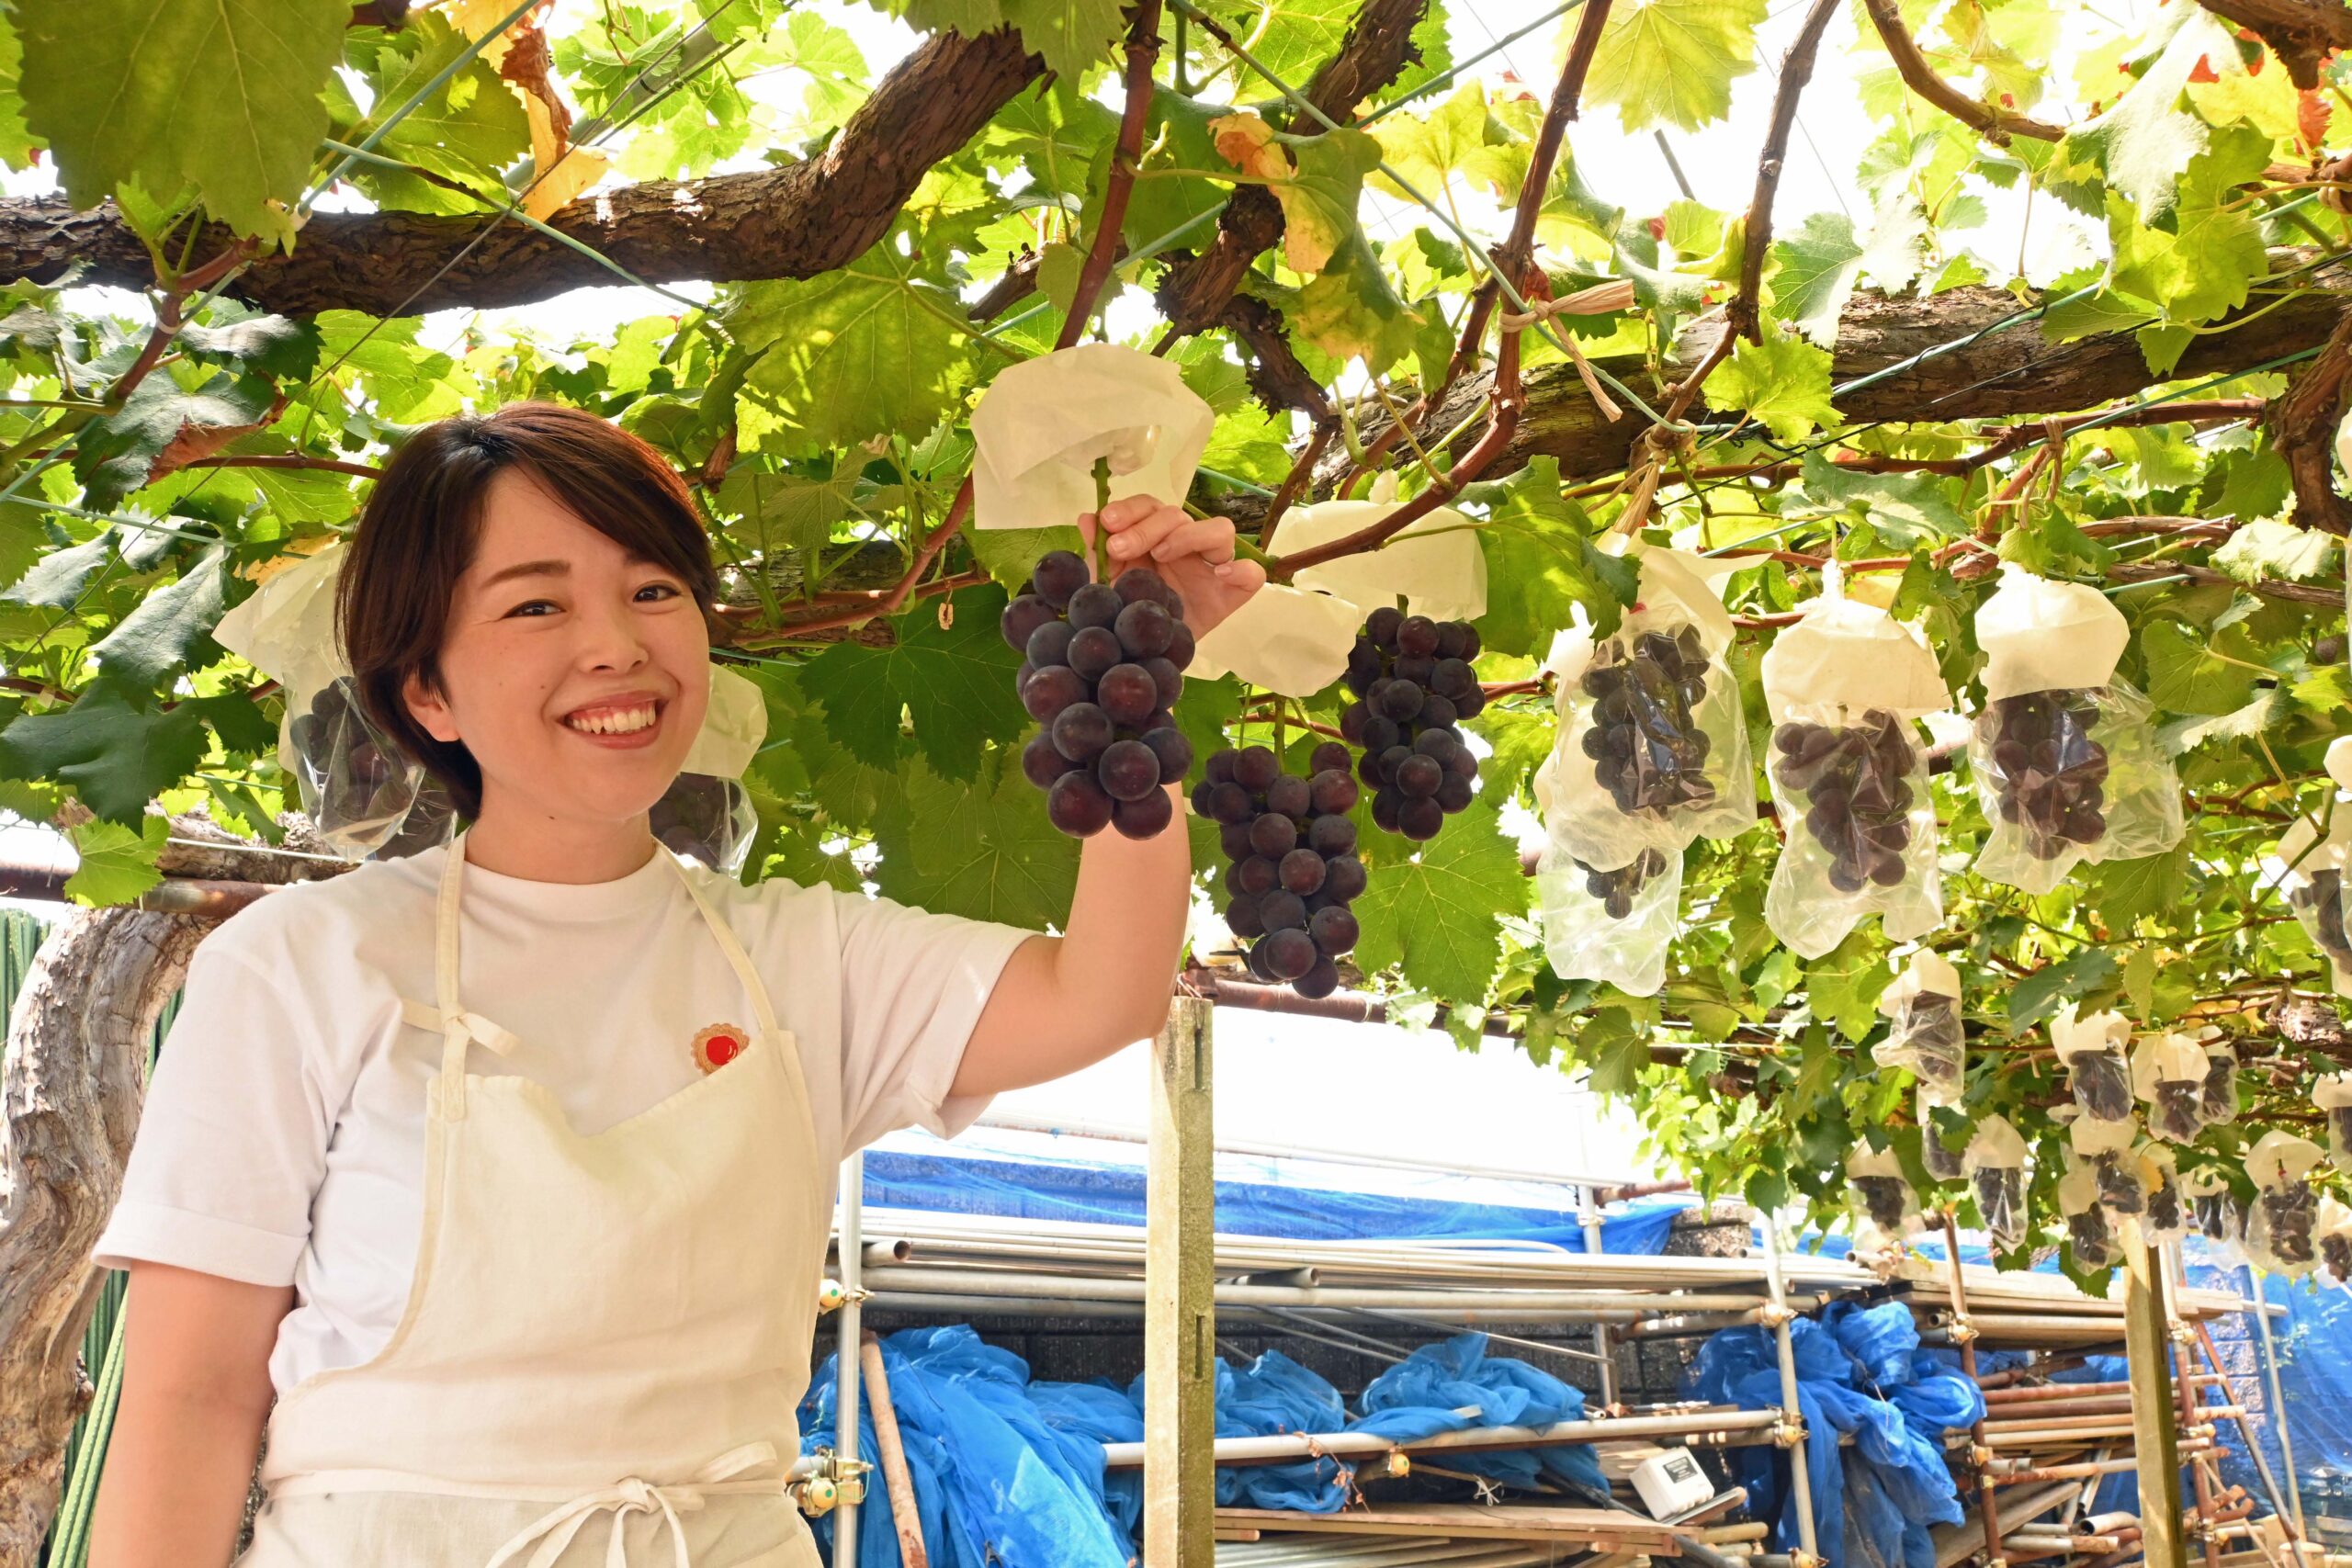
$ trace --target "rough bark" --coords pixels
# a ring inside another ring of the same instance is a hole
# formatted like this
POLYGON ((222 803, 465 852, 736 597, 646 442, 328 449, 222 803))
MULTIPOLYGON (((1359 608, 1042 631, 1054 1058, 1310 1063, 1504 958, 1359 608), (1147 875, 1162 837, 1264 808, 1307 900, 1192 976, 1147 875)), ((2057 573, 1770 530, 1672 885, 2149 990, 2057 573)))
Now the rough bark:
MULTIPOLYGON (((2150 371, 2136 341, 2129 333, 2102 334, 2055 346, 2045 341, 2034 321, 2021 321, 1836 400, 1849 422, 1934 422, 1973 418, 2014 419, 2075 411, 2129 395, 2164 381, 2188 381, 2259 364, 2325 340, 2335 323, 2346 277, 2333 267, 2313 279, 2323 288, 2291 299, 2231 331, 2200 335, 2174 370, 2162 378, 2150 371)), ((1841 318, 1832 378, 1839 382, 1885 368, 1930 348, 1958 340, 2017 312, 2019 301, 1999 288, 1962 287, 1926 299, 1856 292, 1841 318)), ((1527 375, 1528 406, 1509 452, 1487 479, 1544 455, 1558 457, 1564 477, 1592 477, 1623 469, 1639 420, 1603 421, 1571 366, 1548 366, 1527 375)), ((1429 426, 1450 429, 1471 413, 1491 387, 1491 376, 1466 377, 1429 426)), ((1711 324, 1704 333, 1685 333, 1669 374, 1704 358, 1721 327, 1711 324)), ((1605 362, 1620 378, 1662 400, 1665 394, 1634 358, 1605 362)), ((2309 259, 2299 254, 2281 254, 2281 266, 2309 259)))
POLYGON ((2320 70, 2331 51, 2352 47, 2352 11, 2340 0, 2199 0, 2205 9, 2257 35, 2279 56, 2296 87, 2307 89, 2319 85, 2320 70))
POLYGON ((0 1148, 0 1562, 30 1563, 57 1506, 69 1428, 92 1393, 76 1359, 102 1278, 87 1258, 117 1199, 141 1104, 147 1041, 209 922, 118 908, 74 911, 43 942, 12 1016, 5 1084, 5 1148, 0 1148))
MULTIPOLYGON (((935 33, 892 72, 821 155, 784 168, 679 182, 647 182, 571 202, 547 221, 651 282, 808 277, 846 265, 879 240, 928 168, 956 152, 1045 69, 1009 29, 974 38, 935 33)), ((614 275, 588 257, 517 221, 399 212, 311 215, 291 254, 255 261, 226 291, 267 310, 294 315, 339 307, 381 315, 526 304, 581 286, 614 283, 614 275)), ((110 204, 81 214, 53 197, 0 200, 0 276, 52 282, 78 261, 88 268, 77 281, 141 288, 154 282, 147 254, 110 204)), ((198 243, 209 254, 231 241, 225 229, 198 243)))
POLYGON ((2335 490, 2333 443, 2348 399, 2352 399, 2352 310, 2339 316, 2321 354, 2301 368, 2292 386, 2270 406, 2269 420, 2275 446, 2290 468, 2295 498, 2294 518, 2299 524, 2341 536, 2352 533, 2352 506, 2335 490))
MULTIPOLYGON (((1284 225, 1279 203, 1263 186, 1248 186, 1237 188, 1220 220, 1217 237, 1199 257, 1176 261, 1162 298, 1170 325, 1181 333, 1198 333, 1216 324, 1253 260, 1282 238, 1284 225)), ((1428 0, 1370 0, 1351 27, 1339 50, 1304 90, 1304 96, 1331 119, 1344 124, 1363 99, 1390 83, 1417 54, 1409 37, 1423 17, 1428 0)), ((1295 134, 1318 134, 1322 128, 1313 118, 1301 113, 1284 128, 1295 134)))

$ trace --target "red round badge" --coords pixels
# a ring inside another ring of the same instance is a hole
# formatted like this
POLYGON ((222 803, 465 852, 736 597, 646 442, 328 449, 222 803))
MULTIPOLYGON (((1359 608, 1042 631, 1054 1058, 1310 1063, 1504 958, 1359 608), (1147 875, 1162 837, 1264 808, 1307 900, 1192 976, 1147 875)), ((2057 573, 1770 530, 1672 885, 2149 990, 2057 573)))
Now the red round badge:
POLYGON ((740 1055, 749 1043, 747 1034, 738 1026, 722 1022, 706 1027, 694 1037, 693 1053, 697 1065, 707 1074, 717 1070, 740 1055))

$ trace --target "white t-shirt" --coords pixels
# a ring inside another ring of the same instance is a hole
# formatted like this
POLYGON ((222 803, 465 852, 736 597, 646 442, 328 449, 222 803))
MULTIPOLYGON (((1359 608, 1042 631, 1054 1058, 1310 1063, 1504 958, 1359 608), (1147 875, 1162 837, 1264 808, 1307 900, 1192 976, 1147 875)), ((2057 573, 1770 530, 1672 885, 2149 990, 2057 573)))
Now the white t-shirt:
MULTIPOLYGON (((401 1022, 401 996, 433 1005, 435 894, 449 850, 445 846, 269 893, 220 925, 197 949, 145 1103, 119 1202, 92 1256, 104 1268, 146 1259, 297 1292, 269 1361, 279 1393, 315 1371, 366 1361, 387 1341, 406 1302, 422 1228, 426 1086, 439 1066, 440 1034, 401 1022)), ((460 1000, 522 1038, 504 1057, 476 1049, 471 1071, 520 1074, 548 1087, 581 1134, 590 1135, 656 1104, 700 1078, 692 1041, 712 1022, 758 1028, 744 989, 662 849, 633 874, 600 884, 541 883, 467 865, 460 888, 460 1000)), ((729 922, 765 982, 780 1022, 797 1037, 824 1172, 885 1132, 910 1123, 952 1137, 988 1103, 948 1095, 969 1034, 1008 957, 1033 931, 775 878, 749 887, 688 862, 684 867, 729 922)))

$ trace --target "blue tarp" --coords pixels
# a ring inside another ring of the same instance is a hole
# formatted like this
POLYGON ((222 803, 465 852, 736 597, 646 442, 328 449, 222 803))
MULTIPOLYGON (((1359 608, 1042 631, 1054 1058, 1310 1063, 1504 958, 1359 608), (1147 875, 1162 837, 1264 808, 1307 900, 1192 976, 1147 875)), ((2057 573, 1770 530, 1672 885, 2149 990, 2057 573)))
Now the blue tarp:
MULTIPOLYGON (((1141 1164, 1035 1158, 986 1157, 876 1146, 864 1154, 866 1205, 1031 1219, 1143 1224, 1146 1171, 1141 1164)), ((1585 1246, 1578 1214, 1572 1206, 1543 1207, 1224 1179, 1216 1181, 1216 1229, 1229 1234, 1310 1240, 1349 1240, 1433 1237, 1543 1242, 1580 1252, 1585 1246)), ((1614 1255, 1651 1255, 1663 1251, 1675 1214, 1697 1202, 1689 1194, 1671 1194, 1612 1204, 1603 1213, 1603 1250, 1614 1255)))
MULTIPOLYGON (((944 1568, 1123 1568, 1134 1559, 1141 1503, 1139 1472, 1105 1472, 1102 1444, 1142 1439, 1142 1384, 1031 1382, 1025 1362, 961 1326, 905 1330, 881 1345, 928 1555, 944 1568)), ((1582 1393, 1522 1360, 1486 1355, 1487 1337, 1470 1332, 1417 1351, 1366 1388, 1361 1419, 1351 1419, 1337 1390, 1318 1375, 1271 1349, 1244 1369, 1218 1360, 1215 1427, 1219 1437, 1367 1429, 1397 1440, 1473 1427, 1545 1424, 1581 1417, 1582 1393)), ((1216 1493, 1219 1506, 1337 1512, 1352 1494, 1352 1471, 1319 1456, 1283 1464, 1220 1467, 1216 1493)), ((1457 1462, 1499 1480, 1527 1484, 1544 1475, 1606 1489, 1592 1448, 1583 1445, 1536 1451, 1458 1456, 1457 1462)), ((895 1568, 899 1555, 890 1498, 877 1478, 862 1512, 857 1568, 895 1568)), ((835 1365, 829 1359, 799 1409, 805 1450, 831 1447, 835 1432, 835 1365)), ((861 1424, 861 1458, 879 1463, 868 1398, 861 1424)), ((831 1562, 832 1526, 820 1517, 814 1530, 831 1562)))
MULTIPOLYGON (((1809 1493, 1820 1548, 1833 1568, 1934 1568, 1929 1524, 1959 1522, 1962 1516, 1939 1440, 1948 1427, 1971 1425, 1984 1410, 1981 1392, 1921 1348, 1909 1308, 1894 1302, 1871 1308, 1838 1301, 1791 1325, 1800 1406, 1806 1423, 1809 1493)), ((1691 1393, 1699 1398, 1755 1410, 1780 1406, 1781 1389, 1773 1334, 1763 1326, 1744 1326, 1720 1331, 1704 1343, 1690 1375, 1691 1393)), ((1751 1512, 1772 1523, 1776 1551, 1795 1551, 1800 1543, 1787 1460, 1775 1449, 1733 1450, 1735 1478, 1748 1488, 1751 1512)))

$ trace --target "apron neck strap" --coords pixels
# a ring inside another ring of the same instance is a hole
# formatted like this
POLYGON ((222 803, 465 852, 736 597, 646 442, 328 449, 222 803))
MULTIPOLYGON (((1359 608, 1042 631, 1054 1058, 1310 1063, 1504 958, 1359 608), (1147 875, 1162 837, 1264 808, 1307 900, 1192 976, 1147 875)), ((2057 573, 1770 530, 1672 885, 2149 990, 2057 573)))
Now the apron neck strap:
MULTIPOLYGON (((446 1035, 440 1076, 443 1112, 453 1119, 463 1115, 464 1069, 470 1031, 464 1020, 458 987, 458 909, 469 827, 452 838, 440 880, 436 908, 435 970, 436 1001, 446 1035)), ((768 990, 732 929, 720 916, 689 874, 683 860, 657 842, 656 854, 669 861, 748 994, 763 1037, 774 1037, 780 1032, 768 990)))

